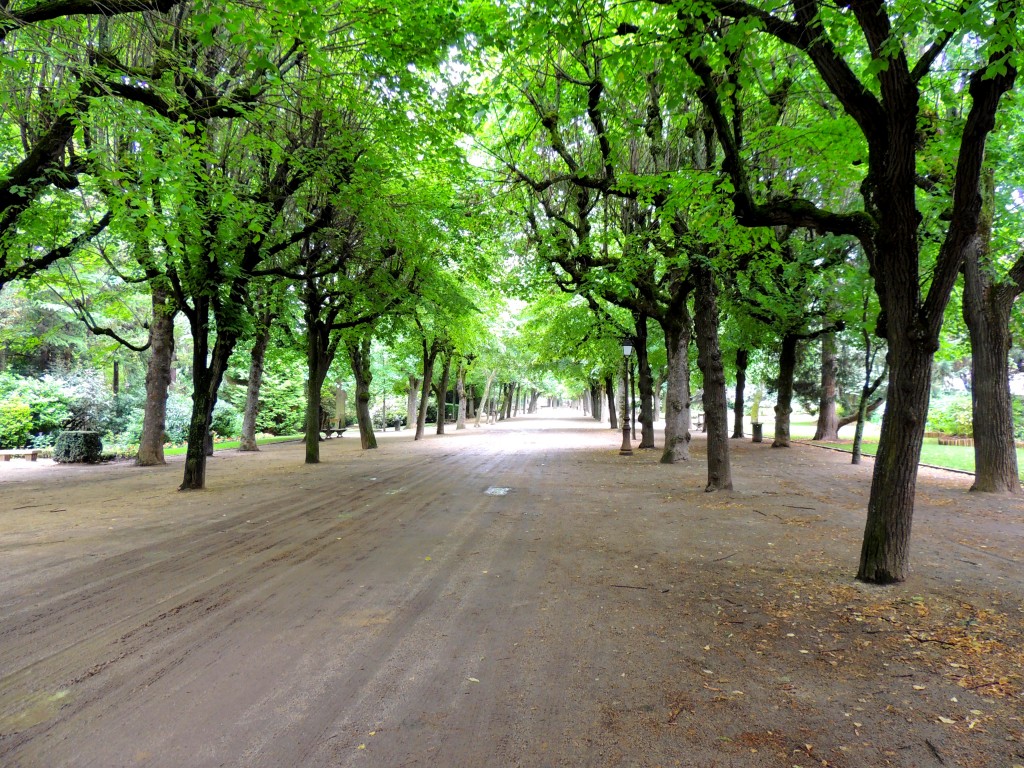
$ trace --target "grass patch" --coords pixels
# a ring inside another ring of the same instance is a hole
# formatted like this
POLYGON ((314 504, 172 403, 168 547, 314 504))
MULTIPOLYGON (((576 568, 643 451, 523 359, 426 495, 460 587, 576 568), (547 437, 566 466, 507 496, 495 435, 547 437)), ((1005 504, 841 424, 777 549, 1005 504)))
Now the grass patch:
MULTIPOLYGON (((305 437, 302 433, 293 435, 275 436, 257 439, 257 445, 262 445, 274 443, 301 440, 305 437)), ((234 441, 218 442, 214 444, 214 451, 237 449, 240 445, 239 439, 234 441)), ((164 456, 184 455, 187 450, 187 446, 183 445, 182 446, 166 447, 164 451, 164 456)))
MULTIPOLYGON (((974 448, 969 446, 939 446, 937 438, 926 438, 922 446, 920 462, 934 466, 965 471, 973 473, 975 468, 974 448)), ((877 450, 877 440, 869 440, 865 439, 862 443, 862 454, 869 456, 874 456, 877 450)), ((847 452, 852 452, 852 443, 825 443, 819 442, 814 444, 840 449, 847 452)), ((1024 468, 1024 449, 1017 448, 1018 467, 1024 468)), ((1021 473, 1022 479, 1024 479, 1024 472, 1021 473)))

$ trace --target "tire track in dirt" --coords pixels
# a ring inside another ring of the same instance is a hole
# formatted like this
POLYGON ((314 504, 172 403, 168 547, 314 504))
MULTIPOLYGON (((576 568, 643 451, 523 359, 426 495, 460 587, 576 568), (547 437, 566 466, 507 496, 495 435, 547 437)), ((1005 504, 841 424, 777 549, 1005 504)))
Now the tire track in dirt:
MULTIPOLYGON (((285 507, 283 501, 291 491, 268 498, 257 507, 158 543, 158 560, 150 560, 153 548, 128 553, 85 568, 59 581, 49 593, 59 595, 42 606, 5 615, 0 635, 3 678, 0 682, 0 722, 4 723, 0 754, 45 731, 46 723, 28 729, 23 738, 12 737, 19 729, 19 709, 47 694, 54 696, 90 680, 95 695, 65 697, 61 702, 62 720, 118 686, 117 682, 96 685, 94 677, 110 678, 115 665, 121 678, 137 674, 131 661, 145 647, 149 656, 168 656, 160 665, 149 662, 139 685, 151 686, 195 649, 189 648, 189 636, 201 635, 211 623, 232 625, 231 613, 249 611, 289 577, 290 570, 323 556, 330 548, 351 538, 378 540, 392 524, 393 511, 375 509, 381 486, 401 480, 403 487, 420 495, 420 514, 446 490, 437 484, 438 458, 429 456, 388 469, 377 467, 376 483, 360 484, 355 490, 339 493, 332 478, 320 478, 325 487, 307 493, 300 503, 285 507), (113 603, 123 610, 125 593, 136 596, 127 613, 111 616, 113 603), (338 521, 332 512, 341 506, 353 511, 338 521), (251 521, 272 516, 272 520, 253 530, 251 521), (172 652, 179 644, 190 650, 172 652), (57 637, 75 638, 61 644, 57 637), (93 660, 84 669, 82 658, 93 660)), ((28 717, 27 725, 45 711, 28 717)))
MULTIPOLYGON (((36 579, 1 591, 0 678, 31 666, 41 685, 30 689, 19 710, 35 716, 37 725, 0 738, 0 765, 24 768, 67 766, 394 768, 398 766, 641 767, 682 764, 760 768, 825 761, 839 768, 867 765, 918 768, 942 754, 949 765, 997 767, 1024 759, 1018 733, 1019 699, 1000 700, 953 685, 943 667, 924 665, 931 643, 898 660, 876 651, 883 635, 866 634, 848 610, 882 599, 871 589, 850 590, 867 473, 798 449, 783 454, 758 445, 735 445, 736 492, 705 495, 701 443, 689 464, 663 468, 652 451, 621 459, 614 433, 562 423, 541 433, 513 423, 339 458, 327 447, 327 464, 309 470, 271 458, 250 461, 247 477, 213 477, 210 494, 179 496, 194 505, 174 528, 145 513, 126 522, 121 546, 68 572, 44 566, 74 547, 31 548, 44 567, 36 579), (75 604, 90 614, 68 635, 61 621, 74 622, 75 604), (506 497, 484 496, 487 486, 511 487, 506 497), (967 712, 982 719, 973 731, 959 717, 967 712), (31 594, 50 612, 30 611, 31 594)), ((933 607, 990 601, 1005 606, 1007 627, 1019 627, 1020 578, 999 585, 979 576, 981 568, 926 560, 991 545, 1011 569, 1021 510, 996 508, 957 487, 927 485, 915 534, 920 571, 902 591, 933 607)), ((113 484, 92 487, 93 499, 109 498, 113 484)), ((47 504, 45 491, 33 490, 33 503, 47 504)))

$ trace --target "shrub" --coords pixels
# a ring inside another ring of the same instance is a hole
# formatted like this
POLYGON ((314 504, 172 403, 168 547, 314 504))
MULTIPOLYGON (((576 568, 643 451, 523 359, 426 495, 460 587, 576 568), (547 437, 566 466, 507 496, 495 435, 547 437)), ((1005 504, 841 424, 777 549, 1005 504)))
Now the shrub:
POLYGON ((1016 440, 1020 441, 1024 441, 1024 396, 1014 396, 1012 399, 1013 408, 1014 434, 1016 440))
POLYGON ((242 415, 234 406, 227 402, 219 400, 215 405, 211 425, 211 431, 222 437, 237 437, 241 434, 242 415))
POLYGON ((32 435, 29 439, 29 447, 41 449, 52 447, 55 442, 57 433, 50 432, 48 433, 39 433, 32 435))
POLYGON ((191 398, 176 392, 168 393, 165 418, 165 430, 169 443, 184 443, 187 439, 191 416, 192 408, 191 398))
POLYGON ((45 376, 44 381, 54 384, 58 387, 70 413, 64 425, 75 430, 98 431, 106 431, 110 423, 115 417, 115 398, 108 388, 101 373, 93 371, 65 374, 61 376, 45 376))
POLYGON ((28 443, 32 428, 32 417, 30 405, 18 397, 11 397, 0 402, 0 447, 11 449, 25 447, 28 443))
POLYGON ((33 441, 52 443, 59 431, 65 428, 71 416, 68 397, 64 394, 57 382, 8 374, 0 374, 0 401, 15 399, 21 400, 28 405, 31 413, 31 432, 34 436, 33 441))
POLYGON ((96 431, 62 431, 56 441, 53 451, 53 459, 59 463, 95 463, 101 460, 103 452, 102 442, 100 436, 96 431))
POLYGON ((386 414, 381 410, 374 412, 372 416, 373 423, 376 428, 393 428, 397 425, 406 426, 407 416, 405 409, 389 408, 386 414))
POLYGON ((961 395, 934 401, 929 410, 927 424, 927 430, 953 436, 969 436, 973 435, 972 416, 972 404, 970 395, 961 395))

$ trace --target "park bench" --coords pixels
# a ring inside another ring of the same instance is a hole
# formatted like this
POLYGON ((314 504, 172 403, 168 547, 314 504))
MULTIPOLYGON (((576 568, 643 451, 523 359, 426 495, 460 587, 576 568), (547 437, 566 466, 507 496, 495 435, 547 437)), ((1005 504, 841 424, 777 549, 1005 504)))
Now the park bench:
POLYGON ((0 454, 5 462, 16 456, 25 456, 29 457, 30 461, 36 461, 38 456, 39 450, 37 449, 0 449, 0 454))
POLYGON ((699 430, 703 430, 704 426, 704 422, 705 414, 704 412, 698 412, 696 416, 696 428, 699 430))
POLYGON ((325 409, 321 408, 320 417, 320 429, 321 439, 329 439, 333 437, 342 437, 346 429, 339 419, 332 418, 325 409))

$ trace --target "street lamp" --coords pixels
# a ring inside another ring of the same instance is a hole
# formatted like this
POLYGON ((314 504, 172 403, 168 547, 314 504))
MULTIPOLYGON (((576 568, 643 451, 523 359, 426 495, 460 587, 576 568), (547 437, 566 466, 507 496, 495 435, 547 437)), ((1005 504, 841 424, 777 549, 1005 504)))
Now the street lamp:
POLYGON ((633 340, 627 336, 621 339, 621 344, 624 358, 623 381, 623 406, 622 413, 623 417, 622 432, 622 444, 620 450, 620 455, 629 456, 633 454, 630 439, 629 411, 628 409, 629 387, 628 373, 629 367, 629 360, 633 351, 633 340))

